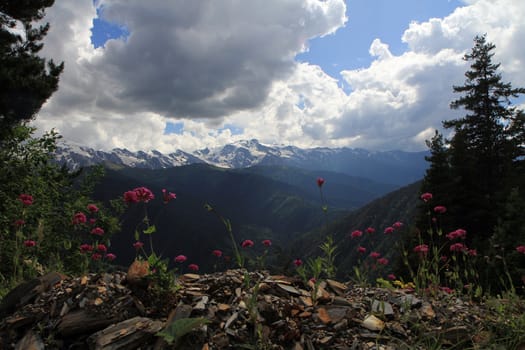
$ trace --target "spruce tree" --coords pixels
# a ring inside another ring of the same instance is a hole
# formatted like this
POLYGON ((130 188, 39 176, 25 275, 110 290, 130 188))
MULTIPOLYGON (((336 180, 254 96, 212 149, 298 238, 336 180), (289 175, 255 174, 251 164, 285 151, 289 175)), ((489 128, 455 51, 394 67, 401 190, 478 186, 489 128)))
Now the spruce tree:
POLYGON ((14 127, 32 119, 44 103, 58 87, 59 76, 63 69, 63 63, 57 65, 53 61, 42 58, 37 55, 43 46, 41 42, 48 31, 49 23, 34 28, 33 24, 44 17, 45 9, 53 4, 55 0, 1 0, 0 5, 0 145, 12 134, 14 127))
POLYGON ((495 45, 487 42, 485 36, 476 36, 472 51, 464 56, 464 60, 471 62, 470 69, 465 74, 466 80, 464 85, 452 87, 454 92, 462 95, 450 104, 452 109, 464 109, 467 113, 464 117, 443 122, 444 128, 453 128, 454 135, 448 144, 455 189, 453 192, 455 196, 454 203, 458 208, 458 212, 453 213, 458 219, 463 220, 471 233, 470 238, 476 237, 475 245, 480 247, 492 233, 502 209, 503 200, 510 190, 508 182, 515 170, 515 163, 519 158, 519 138, 523 137, 523 130, 519 130, 519 124, 523 125, 522 112, 511 106, 511 99, 525 92, 524 88, 513 88, 510 83, 504 83, 498 69, 500 65, 492 62, 495 45))

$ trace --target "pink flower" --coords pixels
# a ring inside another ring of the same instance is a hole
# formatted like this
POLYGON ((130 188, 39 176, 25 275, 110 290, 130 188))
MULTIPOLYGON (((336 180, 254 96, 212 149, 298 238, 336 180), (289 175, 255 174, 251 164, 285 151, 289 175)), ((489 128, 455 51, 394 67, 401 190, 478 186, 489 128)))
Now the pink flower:
POLYGON ((351 234, 351 238, 357 238, 361 237, 363 233, 361 232, 363 231, 358 230, 354 230, 351 234))
POLYGON ((135 188, 134 191, 136 193, 138 201, 141 201, 146 203, 154 199, 154 195, 153 194, 148 188, 144 187, 138 187, 140 188, 135 188))
POLYGON ((446 211, 446 207, 442 206, 438 206, 434 207, 434 212, 440 214, 444 214, 446 211))
POLYGON ((98 244, 97 246, 97 250, 101 252, 105 252, 107 251, 107 247, 103 244, 98 244))
POLYGON ((399 221, 396 222, 391 226, 395 229, 400 229, 403 225, 403 223, 399 221))
POLYGON ((166 189, 162 189, 163 203, 166 204, 172 200, 176 198, 176 194, 169 192, 166 191, 166 189))
POLYGON ((446 262, 448 261, 448 257, 443 255, 443 256, 440 257, 441 262, 447 263, 446 262))
POLYGON ((188 266, 189 270, 193 271, 197 271, 199 270, 199 266, 196 264, 189 264, 188 266))
POLYGON ((244 240, 241 244, 241 245, 243 248, 250 247, 254 246, 254 242, 251 240, 244 240))
POLYGON ((366 248, 361 246, 360 245, 357 249, 359 253, 364 254, 362 253, 366 253, 366 248))
POLYGON ((182 263, 186 261, 187 259, 188 258, 184 255, 179 255, 174 258, 174 261, 178 263, 182 263))
POLYGON ((318 177, 317 179, 317 183, 318 187, 320 187, 321 188, 325 182, 325 181, 322 177, 318 177))
POLYGON ((389 262, 389 260, 383 257, 384 258, 380 258, 376 261, 381 265, 387 265, 389 262))
POLYGON ((371 258, 376 259, 380 257, 381 255, 380 253, 373 251, 375 252, 371 252, 370 255, 370 257, 373 257, 371 258))
POLYGON ((467 250, 467 248, 464 244, 460 243, 455 243, 450 246, 450 251, 454 252, 458 252, 467 250))
POLYGON ((97 220, 98 219, 92 218, 89 219, 89 224, 92 225, 96 224, 97 220))
POLYGON ((81 253, 91 252, 93 250, 93 246, 89 244, 82 244, 81 246, 80 244, 80 249, 81 253))
POLYGON ((463 229, 458 229, 456 230, 451 232, 446 235, 447 238, 451 240, 453 240, 457 238, 465 239, 466 235, 467 232, 463 229))
POLYGON ((24 205, 28 206, 33 204, 33 197, 31 195, 27 194, 20 194, 19 197, 19 199, 23 204, 24 205))
POLYGON ((220 250, 214 250, 213 249, 212 254, 218 258, 219 258, 222 256, 223 252, 220 250))
POLYGON ((104 230, 103 229, 99 227, 96 227, 91 230, 91 234, 101 236, 104 234, 104 230))
POLYGON ((112 261, 116 259, 116 255, 112 253, 108 253, 107 255, 106 253, 106 258, 108 261, 112 261))
POLYGON ((367 233, 370 234, 375 233, 375 229, 371 227, 368 227, 366 230, 367 233))
POLYGON ((448 287, 439 287, 440 290, 448 294, 452 294, 454 292, 453 289, 452 289, 448 287))
POLYGON ((135 191, 128 191, 124 193, 124 201, 127 203, 136 203, 139 201, 138 198, 138 197, 135 191))
POLYGON ((144 243, 139 241, 135 241, 137 242, 133 243, 133 247, 137 250, 141 249, 144 245, 144 243))
POLYGON ((387 227, 386 229, 385 227, 384 233, 386 234, 390 234, 394 232, 394 228, 392 227, 387 227))
POLYGON ((90 213, 95 213, 99 211, 99 208, 94 204, 88 204, 87 207, 88 211, 92 212, 90 213))
POLYGON ((468 255, 471 256, 477 256, 477 250, 475 249, 469 249, 467 252, 468 255))
POLYGON ((297 259, 294 260, 293 263, 296 267, 298 267, 302 265, 303 265, 303 264, 302 260, 297 258, 297 259))
POLYGON ((434 196, 430 193, 426 192, 427 193, 423 193, 420 197, 424 202, 426 202, 432 199, 433 197, 434 196))
POLYGON ((79 213, 74 214, 72 222, 75 225, 86 223, 87 219, 86 215, 83 213, 81 212, 77 212, 79 213))
POLYGON ((429 249, 428 245, 424 244, 422 244, 415 247, 414 248, 414 252, 419 253, 425 255, 428 253, 429 249))
POLYGON ((14 226, 18 228, 24 225, 25 223, 26 222, 22 219, 17 219, 19 220, 15 220, 13 223, 14 226))
POLYGON ((91 257, 91 259, 96 261, 101 259, 102 257, 103 256, 99 253, 93 253, 91 257))
POLYGON ((516 251, 520 253, 525 254, 525 246, 523 245, 518 246, 516 247, 516 251))
POLYGON ((28 247, 32 247, 36 246, 36 242, 33 240, 25 240, 24 243, 25 246, 28 247))
POLYGON ((263 240, 262 243, 263 245, 268 247, 272 245, 272 244, 271 240, 267 239, 263 240))
POLYGON ((388 279, 392 281, 395 280, 396 280, 396 276, 393 274, 389 274, 387 277, 388 279))

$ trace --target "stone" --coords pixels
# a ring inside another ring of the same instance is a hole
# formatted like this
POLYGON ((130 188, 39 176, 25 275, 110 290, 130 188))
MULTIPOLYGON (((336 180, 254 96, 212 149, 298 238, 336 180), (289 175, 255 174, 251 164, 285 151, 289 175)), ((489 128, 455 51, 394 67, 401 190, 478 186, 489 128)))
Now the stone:
POLYGON ((369 315, 361 322, 361 326, 369 330, 374 331, 382 331, 385 327, 385 323, 380 319, 373 315, 369 315))

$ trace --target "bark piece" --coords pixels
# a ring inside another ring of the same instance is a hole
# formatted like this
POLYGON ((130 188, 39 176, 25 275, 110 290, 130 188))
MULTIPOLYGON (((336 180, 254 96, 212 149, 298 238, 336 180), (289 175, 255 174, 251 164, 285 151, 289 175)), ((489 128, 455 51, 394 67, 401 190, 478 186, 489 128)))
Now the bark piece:
POLYGON ((148 343, 155 334, 162 329, 163 324, 161 321, 153 320, 143 317, 138 316, 110 326, 91 335, 87 340, 90 346, 90 349, 103 350, 110 350, 117 349, 121 350, 132 349, 138 349, 143 345, 148 343))

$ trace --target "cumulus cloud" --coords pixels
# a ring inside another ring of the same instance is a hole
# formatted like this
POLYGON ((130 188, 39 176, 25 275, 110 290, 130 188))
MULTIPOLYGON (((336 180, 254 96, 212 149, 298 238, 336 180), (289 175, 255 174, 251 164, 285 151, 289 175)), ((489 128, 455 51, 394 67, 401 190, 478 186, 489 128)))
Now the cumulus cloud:
POLYGON ((291 144, 304 147, 322 146, 417 150, 425 149, 424 142, 444 120, 456 116, 448 107, 453 98, 452 85, 463 84, 466 66, 461 56, 472 47, 474 35, 487 33, 488 40, 497 45, 495 61, 500 62, 504 78, 518 86, 525 86, 525 47, 517 44, 525 40, 525 6, 513 0, 470 0, 446 17, 410 23, 400 41, 407 43, 408 51, 395 56, 379 37, 370 43, 371 65, 358 69, 341 72, 342 80, 351 88, 345 92, 338 80, 326 74, 319 66, 295 61, 295 56, 308 48, 308 39, 336 33, 346 22, 346 8, 343 0, 177 1, 99 0, 98 13, 103 19, 127 28, 129 36, 109 40, 104 47, 94 48, 90 40, 92 22, 98 12, 91 0, 59 1, 49 10, 46 19, 52 26, 44 46, 44 54, 66 64, 59 89, 46 104, 36 121, 36 125, 46 130, 55 126, 67 139, 98 148, 156 149, 167 152, 217 146, 240 139, 256 138, 266 143, 291 144), (183 124, 181 132, 169 134, 164 130, 168 122, 183 124))

